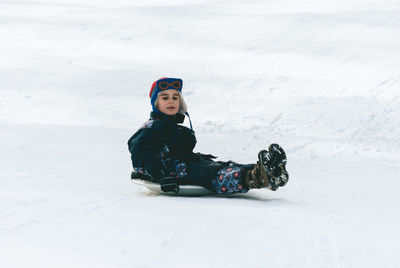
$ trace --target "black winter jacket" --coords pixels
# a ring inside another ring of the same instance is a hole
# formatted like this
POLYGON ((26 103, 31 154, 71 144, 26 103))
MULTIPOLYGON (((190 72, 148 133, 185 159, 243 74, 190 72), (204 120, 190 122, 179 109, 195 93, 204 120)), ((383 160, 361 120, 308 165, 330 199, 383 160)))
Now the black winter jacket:
POLYGON ((163 173, 162 164, 162 159, 169 158, 175 160, 179 160, 183 162, 194 160, 197 156, 192 152, 196 144, 196 138, 194 132, 190 129, 177 123, 183 123, 184 115, 180 114, 176 114, 175 116, 169 116, 162 114, 152 112, 150 116, 150 120, 143 125, 128 141, 128 145, 131 157, 133 167, 142 168, 151 175, 153 179, 158 180, 165 176, 163 173))

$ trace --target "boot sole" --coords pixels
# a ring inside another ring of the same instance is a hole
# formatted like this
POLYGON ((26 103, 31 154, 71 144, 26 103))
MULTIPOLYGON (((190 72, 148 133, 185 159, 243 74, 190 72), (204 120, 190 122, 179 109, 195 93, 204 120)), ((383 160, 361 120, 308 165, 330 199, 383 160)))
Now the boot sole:
POLYGON ((274 191, 278 189, 280 186, 284 186, 288 181, 289 177, 285 167, 287 159, 286 158, 286 154, 284 150, 277 144, 270 144, 268 151, 264 150, 259 153, 258 157, 260 162, 266 173, 269 184, 269 188, 274 191))

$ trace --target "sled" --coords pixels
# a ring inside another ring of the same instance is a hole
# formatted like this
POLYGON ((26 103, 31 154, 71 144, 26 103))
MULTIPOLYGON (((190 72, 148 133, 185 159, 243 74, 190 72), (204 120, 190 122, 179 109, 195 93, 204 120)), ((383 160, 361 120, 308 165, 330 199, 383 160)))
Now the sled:
POLYGON ((146 188, 152 192, 159 194, 171 195, 180 196, 198 196, 211 195, 215 195, 216 193, 209 190, 203 187, 196 185, 179 185, 179 189, 178 193, 172 192, 165 192, 161 190, 160 184, 152 182, 151 181, 142 179, 138 177, 132 176, 131 179, 132 182, 137 185, 142 186, 146 188))

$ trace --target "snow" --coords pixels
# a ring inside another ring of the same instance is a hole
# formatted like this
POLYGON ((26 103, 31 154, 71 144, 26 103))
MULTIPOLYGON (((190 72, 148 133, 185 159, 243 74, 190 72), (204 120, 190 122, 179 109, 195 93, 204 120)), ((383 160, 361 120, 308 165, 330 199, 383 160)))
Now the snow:
POLYGON ((400 169, 400 36, 400 2, 392 0, 264 1, 153 0, 21 1, 0 1, 0 267, 7 267, 359 267, 399 267, 400 186, 398 182, 400 169), (258 151, 273 142, 281 144, 288 152, 289 184, 275 192, 262 189, 228 197, 172 197, 152 194, 128 181, 131 167, 126 141, 148 118, 150 110, 148 94, 151 83, 162 76, 183 77, 185 98, 198 139, 196 151, 217 155, 219 160, 233 160, 243 163, 255 162, 258 151))

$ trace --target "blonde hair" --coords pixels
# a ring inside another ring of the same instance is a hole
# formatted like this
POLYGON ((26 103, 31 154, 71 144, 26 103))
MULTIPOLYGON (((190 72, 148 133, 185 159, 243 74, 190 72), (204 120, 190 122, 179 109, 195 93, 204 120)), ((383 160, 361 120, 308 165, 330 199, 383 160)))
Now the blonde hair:
MULTIPOLYGON (((178 113, 183 114, 185 114, 187 111, 187 106, 180 91, 176 90, 179 96, 179 108, 178 113)), ((155 100, 154 105, 158 110, 158 100, 159 96, 162 91, 158 94, 156 101, 155 100)))

